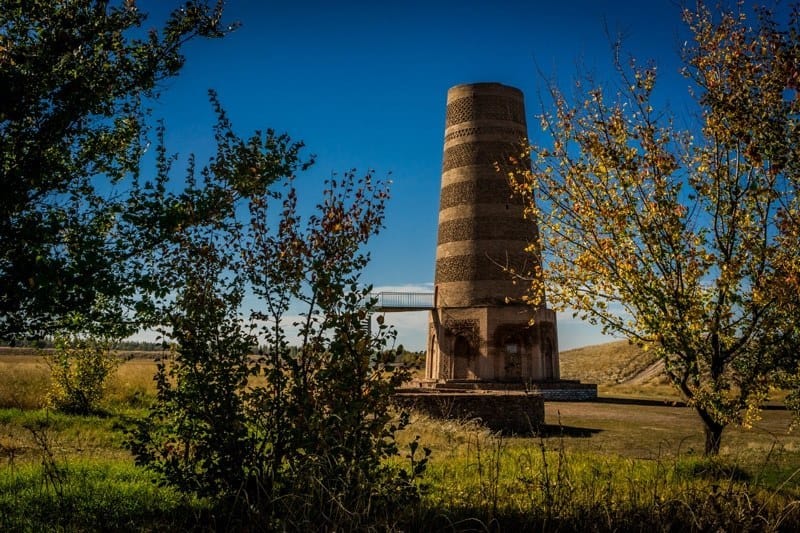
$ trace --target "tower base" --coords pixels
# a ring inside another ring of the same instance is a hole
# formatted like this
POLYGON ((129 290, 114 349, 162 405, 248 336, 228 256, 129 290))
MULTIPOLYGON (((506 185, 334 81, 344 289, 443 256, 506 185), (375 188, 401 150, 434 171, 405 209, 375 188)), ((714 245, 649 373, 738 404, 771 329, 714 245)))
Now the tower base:
POLYGON ((441 391, 459 392, 476 391, 518 391, 542 396, 545 401, 589 401, 597 399, 597 384, 585 383, 575 380, 559 380, 522 383, 500 382, 492 382, 476 380, 451 380, 433 384, 420 384, 424 387, 426 386, 441 391))
POLYGON ((493 431, 509 434, 524 435, 536 434, 544 422, 544 400, 541 395, 515 391, 439 391, 431 389, 405 389, 397 392, 393 400, 402 408, 418 410, 434 418, 462 420, 476 420, 493 431))
POLYGON ((557 381, 559 377, 558 347, 555 312, 549 309, 539 309, 532 313, 531 307, 520 305, 453 308, 437 308, 432 311, 429 326, 429 339, 426 364, 426 379, 438 382, 473 380, 488 382, 525 383, 539 381, 557 381))

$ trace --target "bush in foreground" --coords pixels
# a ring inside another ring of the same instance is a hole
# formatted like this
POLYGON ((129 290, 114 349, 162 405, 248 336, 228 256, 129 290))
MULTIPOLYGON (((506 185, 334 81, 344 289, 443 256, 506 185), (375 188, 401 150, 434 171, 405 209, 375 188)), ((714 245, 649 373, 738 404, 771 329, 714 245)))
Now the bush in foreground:
POLYGON ((53 352, 46 354, 44 358, 51 371, 51 385, 46 400, 48 405, 64 412, 85 415, 94 411, 102 397, 109 377, 119 367, 120 361, 112 351, 110 342, 93 337, 72 336, 56 337, 53 352))
POLYGON ((222 234, 218 228, 195 229, 173 256, 184 282, 167 315, 175 348, 169 360, 161 363, 157 374, 157 399, 150 415, 132 435, 130 445, 138 463, 159 474, 162 480, 182 492, 211 499, 232 527, 256 530, 288 530, 392 529, 418 499, 416 479, 425 467, 425 452, 415 443, 413 464, 409 469, 392 459, 400 454, 393 434, 406 421, 390 411, 391 394, 408 376, 407 370, 393 366, 395 351, 387 349, 395 334, 381 321, 375 333, 366 324, 370 319, 370 288, 359 284, 359 275, 368 258, 358 250, 381 227, 386 193, 385 187, 350 173, 331 183, 306 226, 301 225, 295 190, 288 179, 284 191, 250 198, 251 221, 245 234, 222 234), (238 314, 247 288, 259 298, 261 307, 247 322, 238 314), (275 227, 265 224, 274 203, 281 209, 275 227), (249 356, 252 346, 263 346, 260 357, 249 356), (286 329, 291 326, 297 330, 297 341, 290 339, 286 329))

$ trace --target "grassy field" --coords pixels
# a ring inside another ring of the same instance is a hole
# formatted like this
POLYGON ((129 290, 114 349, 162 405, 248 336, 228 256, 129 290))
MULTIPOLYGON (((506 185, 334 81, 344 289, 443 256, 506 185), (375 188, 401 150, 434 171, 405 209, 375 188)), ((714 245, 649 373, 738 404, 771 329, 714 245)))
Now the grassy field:
POLYGON ((564 379, 577 379, 585 382, 598 384, 598 391, 601 396, 646 399, 669 401, 676 401, 680 399, 675 389, 662 374, 653 354, 623 340, 566 351, 560 354, 561 374, 564 379))
POLYGON ((627 380, 645 369, 655 361, 652 353, 646 352, 624 340, 565 351, 559 354, 561 374, 563 379, 577 379, 587 382, 605 384, 613 384, 627 380))
MULTIPOLYGON (((644 383, 628 384, 654 362, 625 342, 562 353, 562 375, 600 383, 601 402, 550 402, 546 404, 546 431, 536 438, 500 437, 469 421, 439 421, 414 413, 411 424, 398 436, 403 446, 419 435, 421 444, 432 449, 423 502, 406 517, 405 529, 438 531, 461 530, 497 531, 509 529, 560 530, 677 530, 791 530, 799 525, 800 435, 788 432, 791 416, 783 409, 767 409, 752 429, 726 429, 720 458, 712 461, 701 457, 703 434, 693 410, 653 399, 678 399, 656 376, 644 383)), ((150 359, 134 358, 123 363, 111 381, 101 414, 84 417, 62 415, 41 407, 49 379, 47 366, 36 354, 2 355, 0 362, 0 530, 34 531, 46 528, 68 530, 184 530, 200 523, 223 530, 207 501, 186 498, 158 484, 152 475, 135 466, 124 444, 124 429, 144 413, 154 394, 152 379, 156 364, 150 359)))

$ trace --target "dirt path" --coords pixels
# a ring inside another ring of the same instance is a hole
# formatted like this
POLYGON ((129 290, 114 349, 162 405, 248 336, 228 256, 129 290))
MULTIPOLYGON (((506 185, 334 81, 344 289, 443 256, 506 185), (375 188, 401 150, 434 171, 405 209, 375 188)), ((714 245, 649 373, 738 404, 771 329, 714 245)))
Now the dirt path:
MULTIPOLYGON (((568 445, 573 449, 614 454, 631 457, 654 459, 686 453, 702 454, 704 439, 702 424, 694 409, 678 404, 648 404, 588 402, 545 402, 545 422, 554 429, 552 443, 556 446, 561 435, 568 439, 568 445)), ((723 453, 735 457, 744 456, 757 450, 772 453, 773 448, 796 458, 800 447, 800 434, 788 431, 792 421, 791 412, 784 410, 765 410, 760 413, 760 418, 749 430, 731 425, 726 429, 723 439, 723 453)))
POLYGON ((658 360, 635 374, 624 380, 619 382, 632 385, 637 385, 646 383, 663 374, 664 368, 664 363, 662 360, 658 360))

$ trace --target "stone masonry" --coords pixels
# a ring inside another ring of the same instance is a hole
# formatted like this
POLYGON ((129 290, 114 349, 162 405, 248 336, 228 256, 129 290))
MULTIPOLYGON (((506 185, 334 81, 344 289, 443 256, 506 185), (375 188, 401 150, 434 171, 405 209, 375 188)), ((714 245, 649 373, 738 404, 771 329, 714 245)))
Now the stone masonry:
POLYGON ((535 265, 533 256, 525 251, 536 235, 536 224, 524 218, 521 202, 512 196, 505 172, 497 172, 513 159, 524 166, 526 159, 520 155, 527 135, 523 95, 518 89, 495 83, 457 85, 448 90, 435 275, 434 309, 430 318, 426 370, 426 379, 441 383, 467 381, 526 383, 533 381, 554 381, 559 379, 558 344, 555 313, 543 306, 537 311, 522 303, 526 283, 514 284, 505 267, 521 273, 531 272, 535 265))

